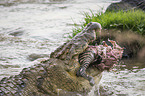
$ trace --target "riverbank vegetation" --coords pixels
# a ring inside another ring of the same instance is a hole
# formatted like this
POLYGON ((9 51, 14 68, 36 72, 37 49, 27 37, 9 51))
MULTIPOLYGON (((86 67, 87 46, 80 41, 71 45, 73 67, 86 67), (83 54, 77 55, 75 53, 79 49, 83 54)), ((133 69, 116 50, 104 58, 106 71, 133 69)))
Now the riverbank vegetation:
POLYGON ((140 10, 129 10, 131 11, 122 12, 124 11, 112 12, 104 12, 106 13, 101 12, 94 14, 92 11, 91 14, 87 13, 84 13, 85 19, 84 17, 84 21, 81 27, 76 26, 73 30, 73 32, 71 36, 68 37, 70 38, 74 37, 77 33, 81 32, 84 27, 90 22, 97 22, 101 24, 104 30, 105 29, 112 29, 116 28, 114 29, 127 30, 132 30, 132 31, 141 35, 145 35, 145 12, 144 12, 140 10))

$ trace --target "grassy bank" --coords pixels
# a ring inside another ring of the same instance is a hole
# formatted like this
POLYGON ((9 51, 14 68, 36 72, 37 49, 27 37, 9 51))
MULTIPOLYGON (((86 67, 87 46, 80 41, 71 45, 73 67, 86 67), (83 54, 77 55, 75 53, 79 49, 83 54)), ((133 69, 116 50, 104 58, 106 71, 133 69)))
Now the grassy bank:
MULTIPOLYGON (((84 13, 85 19, 84 17, 84 21, 81 26, 75 26, 72 33, 70 33, 69 38, 73 38, 77 33, 81 32, 86 25, 90 22, 97 22, 101 24, 103 29, 102 32, 101 36, 98 36, 96 41, 95 42, 95 43, 100 44, 100 42, 104 40, 105 41, 109 38, 118 42, 119 45, 126 48, 124 52, 126 54, 130 57, 134 57, 140 59, 138 58, 145 58, 145 38, 145 12, 144 12, 140 10, 131 10, 133 11, 122 12, 124 11, 114 12, 108 12, 104 13, 102 12, 95 14, 93 12, 89 12, 92 14, 86 13, 84 13)), ((145 59, 141 59, 143 60, 145 59)))
POLYGON ((77 25, 73 30, 73 32, 71 36, 68 37, 70 38, 74 37, 77 33, 81 32, 84 27, 85 26, 90 22, 98 22, 102 25, 103 29, 110 29, 114 28, 124 30, 132 30, 132 31, 141 35, 145 35, 145 12, 144 12, 140 10, 130 10, 132 11, 128 11, 126 12, 120 11, 116 13, 117 12, 105 12, 107 13, 100 12, 96 14, 95 14, 91 12, 91 15, 87 13, 84 13, 85 17, 85 21, 82 25, 81 27, 77 27, 77 25))

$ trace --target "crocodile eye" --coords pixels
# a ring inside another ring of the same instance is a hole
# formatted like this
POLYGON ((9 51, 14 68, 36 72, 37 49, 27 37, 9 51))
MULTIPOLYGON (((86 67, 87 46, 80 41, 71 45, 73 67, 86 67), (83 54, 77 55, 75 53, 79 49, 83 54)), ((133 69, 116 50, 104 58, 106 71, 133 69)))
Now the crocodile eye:
POLYGON ((87 26, 88 27, 92 24, 88 23, 87 26))
POLYGON ((88 27, 93 24, 92 23, 92 22, 91 22, 87 24, 87 28, 88 27))

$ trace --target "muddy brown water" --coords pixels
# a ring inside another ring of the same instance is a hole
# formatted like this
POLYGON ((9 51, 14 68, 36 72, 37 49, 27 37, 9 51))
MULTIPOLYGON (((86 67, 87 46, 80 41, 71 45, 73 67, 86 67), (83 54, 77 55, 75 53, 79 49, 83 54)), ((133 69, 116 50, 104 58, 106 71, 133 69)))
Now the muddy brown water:
MULTIPOLYGON (((104 11, 111 2, 116 2, 120 0, 29 0, 14 0, 1 0, 0 3, 0 61, 0 79, 7 77, 11 75, 15 75, 19 73, 24 67, 28 67, 39 62, 42 59, 48 58, 50 53, 67 40, 69 38, 64 38, 68 33, 72 32, 73 23, 82 24, 79 22, 83 22, 83 17, 82 12, 89 12, 90 8, 94 12, 98 11, 102 8, 104 8, 104 11)), ((111 72, 103 72, 103 77, 101 80, 99 89, 90 96, 99 96, 97 95, 104 96, 145 96, 145 63, 134 60, 123 60, 119 65, 115 66, 111 72)))

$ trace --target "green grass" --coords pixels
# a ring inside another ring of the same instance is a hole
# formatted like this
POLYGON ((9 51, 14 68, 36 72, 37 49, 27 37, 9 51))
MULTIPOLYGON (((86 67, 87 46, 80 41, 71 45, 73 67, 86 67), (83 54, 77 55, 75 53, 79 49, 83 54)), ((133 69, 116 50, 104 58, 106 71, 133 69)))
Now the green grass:
POLYGON ((74 37, 77 33, 81 32, 84 27, 90 22, 97 22, 101 24, 104 30, 105 29, 110 29, 114 28, 124 30, 128 29, 129 30, 134 30, 132 31, 142 35, 145 35, 145 12, 144 12, 140 10, 130 10, 132 11, 122 12, 124 11, 114 12, 105 12, 107 13, 100 12, 96 14, 95 15, 92 11, 91 14, 91 15, 88 13, 84 13, 85 18, 84 19, 85 23, 84 21, 81 27, 76 26, 73 30, 72 36, 71 34, 69 37, 70 38, 74 37))

